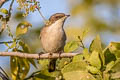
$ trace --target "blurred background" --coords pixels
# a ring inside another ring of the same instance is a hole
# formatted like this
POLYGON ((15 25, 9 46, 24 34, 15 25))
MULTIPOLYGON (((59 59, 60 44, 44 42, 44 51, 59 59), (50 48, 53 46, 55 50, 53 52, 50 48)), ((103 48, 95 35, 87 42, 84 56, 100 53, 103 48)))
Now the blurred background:
MULTIPOLYGON (((88 30, 88 32, 83 41, 86 47, 90 47, 89 46, 94 37, 99 34, 101 38, 103 45, 106 46, 111 42, 114 41, 120 41, 120 0, 39 0, 40 2, 41 9, 40 9, 42 13, 46 19, 49 19, 50 16, 55 13, 64 13, 72 15, 67 19, 64 26, 67 36, 67 41, 76 40, 77 40, 77 36, 80 36, 84 30, 88 30)), ((19 11, 17 8, 18 5, 16 1, 15 2, 13 6, 12 13, 11 21, 10 19, 9 24, 13 34, 15 35, 16 27, 21 21, 25 20, 29 21, 32 25, 32 28, 29 28, 29 30, 21 39, 30 46, 31 53, 38 53, 42 50, 39 37, 41 27, 44 25, 43 20, 39 13, 37 11, 33 13, 30 13, 27 17, 23 17, 22 15, 23 11, 19 11)), ((9 57, 0 57, 0 66, 4 67, 6 69, 4 70, 9 70, 8 65, 9 61, 9 57)), ((0 41, 8 41, 12 39, 7 36, 7 31, 5 30, 0 36, 0 41)), ((0 52, 5 51, 7 48, 4 44, 0 44, 0 52)), ((10 4, 11 0, 7 1, 2 7, 8 9, 10 4)))

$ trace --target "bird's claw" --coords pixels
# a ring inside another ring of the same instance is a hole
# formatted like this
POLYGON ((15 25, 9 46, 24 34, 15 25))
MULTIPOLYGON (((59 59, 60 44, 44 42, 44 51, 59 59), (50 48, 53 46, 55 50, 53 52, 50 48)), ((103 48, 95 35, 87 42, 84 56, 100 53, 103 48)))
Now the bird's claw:
POLYGON ((59 54, 59 59, 61 59, 61 55, 62 51, 60 51, 59 54))
POLYGON ((43 53, 44 55, 44 52, 39 52, 41 53, 38 53, 39 58, 37 59, 40 59, 40 57, 43 53))
POLYGON ((52 53, 49 53, 48 58, 50 59, 52 55, 52 53))

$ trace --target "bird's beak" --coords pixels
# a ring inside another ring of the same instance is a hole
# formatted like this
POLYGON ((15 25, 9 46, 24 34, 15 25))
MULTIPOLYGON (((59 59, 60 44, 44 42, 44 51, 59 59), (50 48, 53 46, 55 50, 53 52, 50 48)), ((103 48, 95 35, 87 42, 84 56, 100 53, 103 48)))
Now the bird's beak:
POLYGON ((66 15, 66 17, 69 17, 71 15, 66 15))
POLYGON ((65 15, 63 19, 65 19, 69 17, 71 15, 65 15))

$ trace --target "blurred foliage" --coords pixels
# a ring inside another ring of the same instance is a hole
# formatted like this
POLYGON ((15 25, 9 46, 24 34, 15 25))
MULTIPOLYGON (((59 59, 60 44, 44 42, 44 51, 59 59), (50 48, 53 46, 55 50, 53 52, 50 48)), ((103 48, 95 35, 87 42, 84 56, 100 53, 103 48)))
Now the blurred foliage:
MULTIPOLYGON (((120 28, 120 25, 119 20, 120 22, 119 16, 120 12, 119 14, 119 9, 120 1, 118 0, 78 0, 74 1, 72 0, 67 1, 69 2, 70 11, 72 15, 73 19, 74 18, 74 17, 78 20, 82 19, 80 17, 82 16, 83 17, 82 20, 84 20, 84 24, 81 25, 82 28, 84 25, 88 25, 86 26, 92 29, 91 30, 95 32, 108 31, 113 32, 117 34, 119 34, 115 32, 119 32, 118 28, 120 28), (76 17, 77 15, 77 18, 76 17)), ((71 24, 73 22, 74 24, 73 20, 72 20, 71 24)), ((80 25, 77 23, 76 23, 76 24, 80 25)), ((75 25, 70 25, 73 26, 75 25)))
POLYGON ((18 9, 20 10, 24 9, 22 10, 25 10, 25 14, 24 12, 23 16, 27 16, 30 12, 33 12, 37 10, 35 9, 40 9, 40 5, 38 0, 17 0, 17 1, 19 5, 18 9))
POLYGON ((23 17, 23 12, 16 12, 14 16, 13 16, 15 20, 16 20, 20 21, 25 19, 24 15, 23 17))
POLYGON ((16 29, 16 36, 18 37, 20 35, 24 34, 28 31, 28 27, 30 27, 31 26, 32 28, 32 24, 28 23, 30 22, 24 21, 20 23, 19 23, 16 29))

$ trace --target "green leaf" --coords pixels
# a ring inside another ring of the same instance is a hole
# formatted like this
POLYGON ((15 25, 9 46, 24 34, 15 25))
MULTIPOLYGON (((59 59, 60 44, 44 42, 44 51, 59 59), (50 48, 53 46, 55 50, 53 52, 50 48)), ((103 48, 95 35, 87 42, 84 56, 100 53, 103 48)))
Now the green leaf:
POLYGON ((110 52, 109 48, 105 48, 107 49, 104 49, 103 53, 105 58, 105 64, 107 64, 112 61, 115 61, 116 59, 115 55, 110 52))
POLYGON ((113 61, 112 61, 106 65, 106 69, 105 72, 106 72, 110 71, 113 66, 114 66, 115 62, 113 61))
POLYGON ((11 46, 10 47, 10 48, 14 48, 16 46, 16 42, 13 42, 11 46))
POLYGON ((0 8, 0 12, 5 13, 3 14, 8 14, 8 10, 4 8, 2 8, 1 10, 0 8))
POLYGON ((94 39, 90 45, 90 49, 89 47, 90 52, 93 52, 94 50, 98 52, 102 52, 101 42, 100 37, 98 34, 95 39, 94 39))
POLYGON ((79 55, 74 56, 72 62, 82 61, 84 57, 83 54, 79 54, 79 55))
POLYGON ((49 70, 42 70, 40 71, 36 74, 34 76, 32 80, 56 80, 56 77, 60 75, 60 72, 56 71, 55 71, 51 73, 47 71, 49 70))
POLYGON ((88 61, 90 57, 90 54, 87 48, 83 49, 83 54, 84 58, 88 61))
POLYGON ((63 75, 65 79, 66 80, 96 80, 92 75, 86 72, 82 71, 72 71, 70 72, 64 73, 63 75))
POLYGON ((49 60, 47 59, 43 59, 45 60, 39 60, 38 62, 41 69, 41 70, 45 70, 48 69, 49 60))
POLYGON ((90 64, 98 69, 102 68, 101 67, 101 61, 99 55, 100 54, 96 51, 93 51, 89 59, 90 64))
POLYGON ((29 46, 22 41, 20 41, 19 44, 22 48, 23 50, 23 52, 29 53, 30 51, 29 46))
POLYGON ((109 46, 109 48, 112 48, 114 50, 120 50, 120 42, 111 42, 109 46))
POLYGON ((100 70, 93 66, 87 66, 87 68, 86 66, 87 70, 93 74, 100 74, 100 70))
POLYGON ((10 57, 10 62, 11 74, 13 80, 15 80, 19 79, 18 72, 19 74, 18 69, 19 69, 18 65, 18 61, 16 57, 10 57))
POLYGON ((110 77, 112 76, 108 73, 104 73, 103 76, 103 80, 111 80, 110 77))
POLYGON ((100 37, 98 34, 95 39, 94 39, 90 45, 90 49, 89 47, 90 52, 93 52, 94 50, 98 52, 99 52, 101 60, 102 60, 102 65, 106 64, 105 63, 104 53, 103 55, 102 50, 102 49, 100 37))
POLYGON ((56 64, 57 62, 58 64, 57 63, 58 66, 59 71, 60 70, 66 65, 70 63, 71 59, 69 58, 62 58, 61 60, 57 60, 56 64))
POLYGON ((19 70, 19 76, 21 80, 23 80, 26 76, 28 73, 30 69, 30 67, 29 63, 27 59, 19 58, 18 57, 19 70))
POLYGON ((30 26, 32 27, 32 24, 28 23, 30 22, 24 21, 20 23, 19 23, 16 29, 16 35, 17 37, 26 33, 27 33, 29 25, 30 26))
POLYGON ((87 35, 89 30, 87 29, 89 28, 84 28, 86 29, 81 30, 81 34, 82 35, 78 36, 79 41, 83 40, 81 41, 83 41, 84 37, 87 35))
POLYGON ((79 71, 77 70, 82 71, 86 71, 86 66, 88 66, 86 62, 82 61, 78 61, 76 62, 72 62, 67 65, 62 69, 62 73, 64 73, 74 71, 79 71))
POLYGON ((35 61, 32 59, 28 59, 29 62, 36 68, 37 68, 35 61))
MULTIPOLYGON (((30 51, 29 46, 22 41, 19 41, 19 45, 22 47, 23 51, 24 52, 29 53, 30 51)), ((37 67, 34 60, 32 59, 28 59, 29 63, 30 62, 36 69, 37 67)))
POLYGON ((79 42, 75 41, 71 41, 67 43, 64 48, 64 52, 72 52, 78 49, 80 44, 79 42))
POLYGON ((10 47, 7 42, 4 42, 5 45, 10 48, 10 47))
POLYGON ((29 71, 30 67, 30 66, 27 59, 23 59, 15 57, 11 57, 10 62, 11 67, 11 71, 12 75, 11 73, 12 77, 12 80, 23 80, 25 78, 29 71))
POLYGON ((112 66, 112 69, 111 67, 112 72, 120 72, 120 59, 118 59, 114 62, 116 63, 112 66))
POLYGON ((111 42, 108 47, 111 53, 112 53, 117 57, 115 58, 120 58, 120 42, 111 42))

